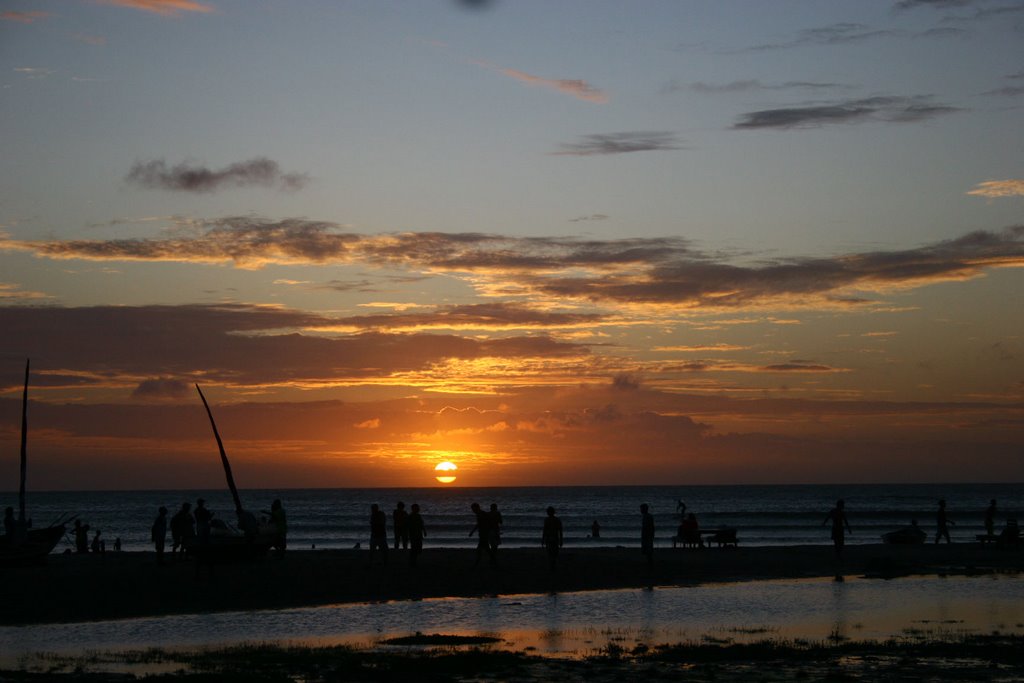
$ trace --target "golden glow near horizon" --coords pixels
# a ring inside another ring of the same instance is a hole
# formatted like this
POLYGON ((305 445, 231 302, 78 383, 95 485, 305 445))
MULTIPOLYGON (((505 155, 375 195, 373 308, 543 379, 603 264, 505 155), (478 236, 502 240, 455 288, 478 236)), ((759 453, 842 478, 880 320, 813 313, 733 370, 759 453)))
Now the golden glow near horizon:
POLYGON ((454 474, 458 468, 453 462, 445 461, 435 465, 434 471, 440 473, 434 478, 439 482, 443 484, 449 484, 455 482, 457 477, 454 474))

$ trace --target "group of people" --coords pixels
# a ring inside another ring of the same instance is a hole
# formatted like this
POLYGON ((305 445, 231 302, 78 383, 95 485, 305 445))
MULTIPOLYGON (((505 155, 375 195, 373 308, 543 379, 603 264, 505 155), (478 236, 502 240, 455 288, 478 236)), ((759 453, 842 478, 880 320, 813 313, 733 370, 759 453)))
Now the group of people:
MULTIPOLYGON (((420 513, 420 506, 415 503, 411 505, 410 511, 406 511, 404 502, 398 502, 392 514, 394 537, 394 550, 409 549, 409 564, 415 567, 423 546, 423 540, 427 535, 426 528, 420 513)), ((372 564, 375 551, 380 552, 383 564, 387 564, 388 552, 387 515, 377 504, 372 504, 370 519, 370 563, 372 564)))
MULTIPOLYGON (((183 502, 179 510, 167 521, 168 509, 162 505, 151 527, 151 540, 155 546, 158 564, 163 564, 168 526, 171 533, 172 555, 190 556, 197 545, 201 547, 209 543, 212 529, 215 525, 213 511, 206 507, 204 498, 198 498, 193 512, 191 502, 183 502)), ((287 523, 285 511, 279 498, 272 502, 270 511, 263 513, 268 517, 272 534, 271 547, 275 548, 279 554, 283 554, 287 544, 287 523)))

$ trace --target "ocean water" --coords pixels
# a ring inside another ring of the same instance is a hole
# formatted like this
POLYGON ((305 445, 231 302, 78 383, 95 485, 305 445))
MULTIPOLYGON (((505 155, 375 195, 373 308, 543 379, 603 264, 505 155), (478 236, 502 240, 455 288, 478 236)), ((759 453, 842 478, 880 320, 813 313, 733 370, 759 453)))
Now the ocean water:
MULTIPOLYGON (((289 519, 289 548, 351 548, 359 541, 366 547, 369 534, 369 507, 375 502, 390 515, 398 501, 420 504, 427 531, 426 547, 473 547, 477 539, 467 536, 475 521, 469 505, 477 501, 485 508, 496 502, 504 518, 502 542, 505 547, 537 547, 547 506, 554 506, 563 522, 567 547, 638 546, 641 503, 648 503, 656 523, 656 545, 669 546, 678 524, 677 501, 681 499, 698 518, 702 529, 736 527, 740 544, 747 546, 830 544, 829 529, 821 525, 836 500, 843 497, 852 531, 848 544, 879 543, 881 534, 906 525, 914 518, 929 535, 934 534, 937 500, 945 498, 953 541, 972 541, 982 530, 984 512, 990 499, 998 500, 997 528, 1010 517, 1024 521, 1024 484, 893 484, 871 485, 559 487, 241 490, 242 505, 252 511, 268 511, 273 498, 281 498, 289 519), (600 539, 590 538, 591 525, 596 519, 601 527, 600 539)), ((235 510, 227 489, 204 491, 29 492, 27 508, 36 526, 45 526, 62 515, 75 514, 95 530, 100 529, 109 546, 119 536, 126 551, 150 549, 149 530, 159 506, 166 506, 173 515, 183 502, 203 497, 218 517, 233 523, 235 510)), ((0 506, 17 505, 17 493, 0 494, 0 506)), ((68 539, 56 551, 71 547, 68 539)))

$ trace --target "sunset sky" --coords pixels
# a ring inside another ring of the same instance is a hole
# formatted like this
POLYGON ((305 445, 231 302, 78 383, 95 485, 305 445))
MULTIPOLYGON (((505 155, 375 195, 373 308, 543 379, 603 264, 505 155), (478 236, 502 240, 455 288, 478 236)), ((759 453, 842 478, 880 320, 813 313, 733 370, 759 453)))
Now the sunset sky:
POLYGON ((438 462, 457 463, 458 485, 1022 481, 1024 474, 1024 6, 1021 0, 528 1, 1 0, 0 22, 0 491, 17 489, 23 365, 32 358, 29 486, 35 489, 221 487, 224 480, 195 382, 207 393, 241 487, 432 486, 438 462))

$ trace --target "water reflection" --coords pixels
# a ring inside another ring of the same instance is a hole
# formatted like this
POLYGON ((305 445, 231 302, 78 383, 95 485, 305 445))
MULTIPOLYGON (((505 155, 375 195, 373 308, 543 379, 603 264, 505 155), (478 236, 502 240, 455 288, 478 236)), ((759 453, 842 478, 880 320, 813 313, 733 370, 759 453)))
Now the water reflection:
POLYGON ((371 646, 386 638, 418 632, 469 635, 499 635, 511 649, 533 648, 550 656, 584 656, 613 643, 623 648, 698 640, 711 633, 716 639, 737 642, 775 638, 821 641, 833 634, 846 638, 871 639, 955 632, 1024 632, 1024 581, 1012 576, 906 578, 888 581, 862 579, 781 581, 705 585, 695 587, 511 596, 474 599, 436 599, 281 610, 190 615, 79 624, 0 627, 0 663, 10 666, 20 657, 40 652, 70 653, 150 648, 191 648, 259 641, 304 644, 352 644, 371 646))

